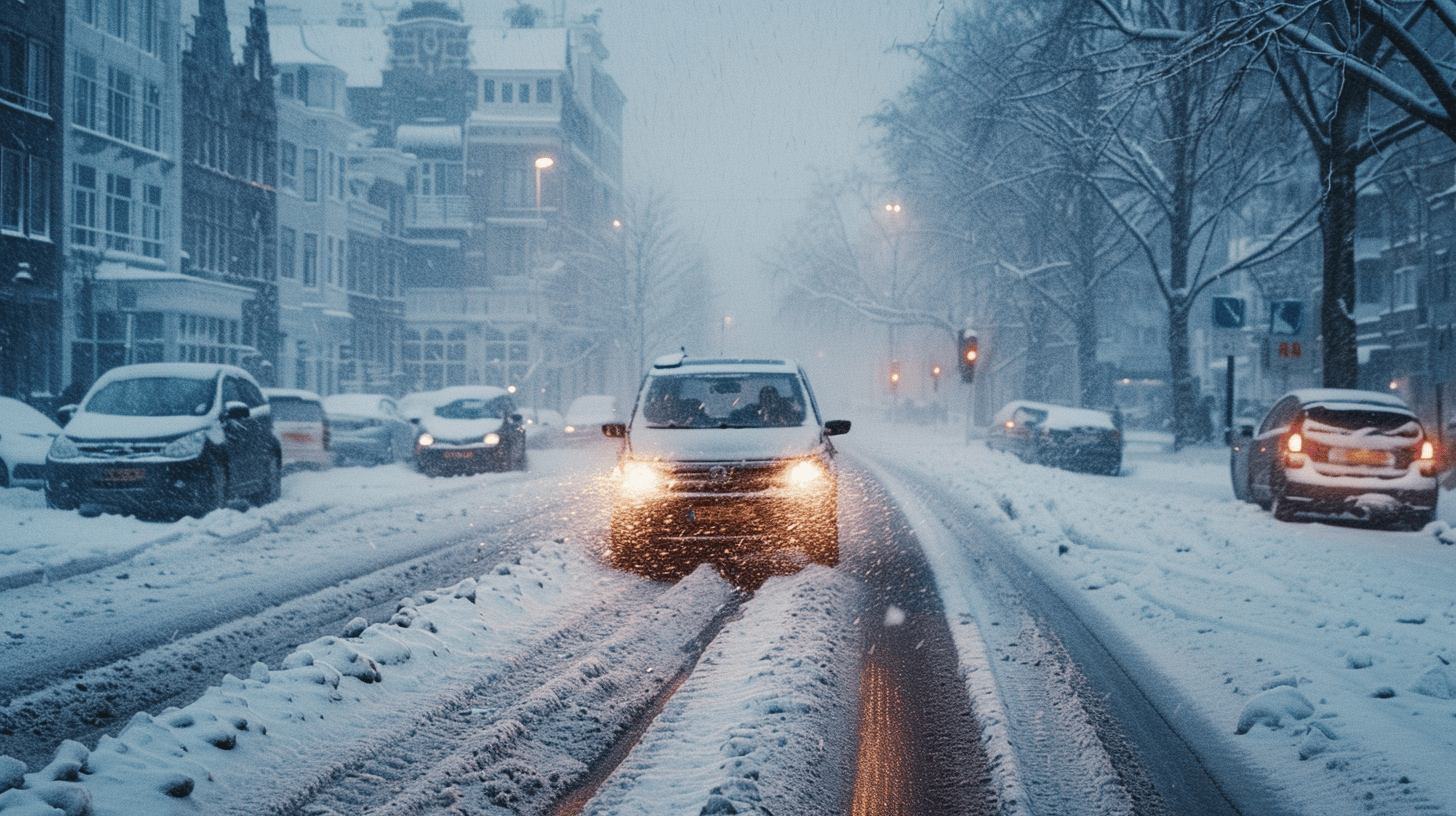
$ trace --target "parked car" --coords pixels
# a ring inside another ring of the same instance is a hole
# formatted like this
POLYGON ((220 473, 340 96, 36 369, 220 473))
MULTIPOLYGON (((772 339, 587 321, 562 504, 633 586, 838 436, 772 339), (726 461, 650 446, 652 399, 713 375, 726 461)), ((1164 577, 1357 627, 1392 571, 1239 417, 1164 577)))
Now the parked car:
POLYGON ((45 462, 46 454, 54 440, 61 432, 60 426, 39 411, 22 401, 0 396, 0 487, 22 487, 41 490, 45 483, 45 462))
POLYGON ((1026 462, 1077 471, 1114 475, 1120 474, 1124 444, 1123 436, 1114 414, 1102 410, 1067 407, 1048 403, 1019 400, 1008 403, 997 412, 985 440, 988 447, 1013 453, 1026 462))
POLYGON ((616 398, 609 395, 585 395, 576 398, 569 406, 564 418, 563 437, 568 443, 596 443, 602 440, 601 427, 606 424, 620 422, 616 398))
POLYGON ((314 392, 295 389, 268 388, 262 390, 271 407, 274 433, 281 443, 283 468, 285 472, 303 469, 324 470, 334 464, 331 449, 331 430, 326 418, 322 398, 314 392))
POLYGON ((1400 397, 1391 393, 1348 389, 1301 389, 1282 396, 1257 425, 1242 425, 1231 432, 1231 477, 1236 498, 1271 509, 1276 519, 1291 521, 1302 514, 1351 517, 1419 528, 1433 519, 1437 501, 1439 461, 1434 440, 1428 436, 1417 417, 1400 397))
POLYGON ((528 447, 535 448, 551 447, 559 443, 564 433, 564 418, 560 412, 552 409, 523 409, 526 425, 526 431, 528 447))
POLYGON ((400 416, 398 405, 393 398, 382 394, 336 394, 324 398, 323 406, 330 434, 330 448, 336 464, 385 464, 408 458, 414 444, 415 434, 412 425, 400 416))
POLYGON ((624 441, 616 473, 618 484, 611 515, 609 560, 613 565, 661 577, 682 575, 704 560, 795 550, 811 561, 833 567, 839 561, 837 474, 832 436, 849 432, 849 420, 823 421, 802 368, 787 360, 688 359, 679 353, 658 359, 645 376, 628 423, 606 423, 601 433, 624 441))
POLYGON ((47 453, 47 503, 62 509, 79 509, 88 516, 102 512, 127 512, 145 516, 174 517, 185 514, 202 515, 236 500, 260 505, 275 501, 281 492, 282 447, 273 433, 271 409, 259 386, 245 370, 229 365, 198 363, 153 363, 118 367, 101 376, 80 404, 60 409, 70 419, 47 453))
POLYGON ((429 475, 443 475, 500 470, 525 470, 527 463, 524 417, 517 411, 511 396, 504 389, 488 386, 451 386, 431 393, 428 410, 423 411, 414 421, 417 433, 414 449, 418 469, 429 475))

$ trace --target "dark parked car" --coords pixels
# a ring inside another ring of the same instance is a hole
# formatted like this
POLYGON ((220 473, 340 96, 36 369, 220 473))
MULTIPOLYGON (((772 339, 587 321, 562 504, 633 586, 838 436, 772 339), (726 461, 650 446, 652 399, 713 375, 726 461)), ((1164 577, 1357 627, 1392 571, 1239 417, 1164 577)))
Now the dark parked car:
POLYGON ((428 393, 428 410, 422 410, 413 421, 416 427, 415 455, 419 470, 429 475, 448 475, 499 470, 525 470, 527 465, 526 440, 523 416, 518 412, 510 395, 504 389, 487 386, 452 386, 428 393))
POLYGON ((830 566, 838 564, 837 475, 830 436, 849 432, 848 420, 823 422, 803 371, 792 362, 779 360, 685 359, 681 354, 660 358, 644 378, 629 422, 603 425, 605 435, 625 440, 616 472, 618 485, 611 518, 609 560, 616 566, 662 577, 681 575, 703 561, 721 557, 789 550, 800 552, 811 561, 830 566))
POLYGON ((396 401, 384 394, 336 394, 324 398, 323 405, 331 434, 330 447, 338 464, 384 464, 407 458, 413 447, 415 432, 410 423, 401 417, 396 401))
POLYGON ((260 505, 275 501, 280 494, 281 448, 273 433, 269 404, 257 384, 245 370, 229 365, 197 363, 164 363, 124 366, 109 371, 94 384, 80 405, 61 408, 69 420, 48 451, 47 502, 60 509, 81 509, 82 513, 126 512, 144 516, 173 517, 188 514, 200 516, 238 499, 260 505))
POLYGON ((1288 522, 1305 513, 1368 519, 1418 528, 1432 520, 1436 506, 1438 461, 1435 445, 1404 401, 1394 394, 1350 389, 1305 389, 1290 392, 1277 401, 1257 426, 1243 425, 1231 432, 1231 475, 1235 497, 1272 510, 1275 517, 1288 522))
POLYGON ((1124 440, 1116 418, 1109 412, 1093 409, 1075 408, 1025 400, 1007 403, 996 415, 985 439, 988 447, 1013 453, 1026 462, 1070 470, 1113 475, 1120 473, 1124 440))

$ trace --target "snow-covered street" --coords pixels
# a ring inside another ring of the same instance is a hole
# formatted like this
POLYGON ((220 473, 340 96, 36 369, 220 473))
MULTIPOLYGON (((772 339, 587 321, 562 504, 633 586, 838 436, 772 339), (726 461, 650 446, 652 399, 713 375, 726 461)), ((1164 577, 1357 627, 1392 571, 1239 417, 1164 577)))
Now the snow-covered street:
MULTIPOLYGON (((875 652, 916 614, 914 585, 881 577, 890 527, 907 525, 926 554, 988 766, 985 783, 999 813, 1081 812, 1153 812, 1072 680, 1054 638, 1030 638, 1039 613, 1008 598, 989 573, 1019 563, 1070 608, 1194 755, 1237 811, 1311 814, 1456 812, 1456 702, 1453 502, 1443 493, 1440 520, 1420 533, 1279 522, 1231 498, 1224 450, 1200 447, 1174 454, 1156 437, 1130 442, 1123 477, 1088 476, 1032 466, 962 439, 959 428, 858 424, 841 449, 901 507, 904 518, 843 506, 844 565, 777 576, 746 592, 705 568, 672 586, 608 569, 598 558, 606 504, 595 481, 611 464, 603 450, 533 451, 530 472, 432 481, 402 468, 347 468, 288 476, 281 503, 243 514, 229 509, 170 525, 47 510, 36 492, 0 490, 0 614, 3 717, 87 683, 103 646, 132 661, 107 683, 146 686, 169 648, 224 637, 216 627, 282 627, 279 603, 327 606, 363 576, 469 538, 479 561, 460 579, 398 597, 341 601, 384 611, 355 620, 302 613, 322 627, 278 655, 203 671, 204 694, 105 728, 117 736, 60 745, 46 766, 0 758, 0 811, 8 813, 328 812, 613 813, 849 812, 857 743, 868 741, 861 704, 875 652), (1065 761, 1055 785, 1039 767, 1065 761), (182 618, 215 613, 175 636, 182 618), (291 600, 255 600, 265 587, 291 600), (591 795, 562 804, 584 785, 591 795)), ((0 731, 0 756, 19 738, 0 731)))

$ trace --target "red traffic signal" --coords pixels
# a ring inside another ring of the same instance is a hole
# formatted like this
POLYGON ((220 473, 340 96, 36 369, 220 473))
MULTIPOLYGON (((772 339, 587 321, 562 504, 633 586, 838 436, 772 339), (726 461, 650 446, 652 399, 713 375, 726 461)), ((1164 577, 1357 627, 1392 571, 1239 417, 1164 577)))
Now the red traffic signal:
POLYGON ((970 383, 974 380, 975 365, 979 357, 977 336, 960 331, 957 335, 957 347, 958 369, 962 382, 970 383))

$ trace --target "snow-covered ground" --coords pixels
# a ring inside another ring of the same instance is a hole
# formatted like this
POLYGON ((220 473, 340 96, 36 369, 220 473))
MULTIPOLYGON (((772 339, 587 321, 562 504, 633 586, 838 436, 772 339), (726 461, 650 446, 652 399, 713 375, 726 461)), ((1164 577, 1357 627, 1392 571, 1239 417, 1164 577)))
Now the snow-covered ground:
MULTIPOLYGON (((964 497, 965 509, 1008 542, 1092 624, 1131 670, 1177 703, 1164 716, 1187 719, 1213 758, 1231 755, 1260 770, 1290 811, 1307 814, 1456 813, 1456 546, 1456 500, 1444 492, 1438 521, 1420 533, 1276 522, 1265 511, 1232 501, 1222 449, 1169 450, 1156 438, 1132 441, 1123 477, 1097 477, 1034 467, 962 440, 958 429, 858 425, 840 446, 863 461, 911 468, 964 497)), ((605 569, 581 545, 547 539, 520 558, 458 585, 404 602, 395 620, 306 644, 279 666, 255 665, 246 677, 227 677, 191 706, 137 717, 120 735, 91 748, 67 743, 46 769, 27 769, 0 757, 0 812, 13 813, 122 813, 250 812, 284 773, 305 778, 337 767, 324 748, 392 739, 392 725, 440 704, 441 689, 498 672, 551 628, 565 626, 612 594, 639 592, 647 582, 605 569)), ((854 684, 833 652, 863 610, 857 583, 842 570, 815 569, 771 579, 728 626, 585 813, 630 813, 735 811, 793 788, 842 733, 846 693, 854 684)), ((166 526, 113 517, 92 519, 46 510, 33 492, 0 490, 0 588, 118 562, 173 536, 238 536, 303 515, 397 503, 402 511, 479 487, 473 481, 427 480, 394 467, 292 476, 280 504, 243 514, 228 510, 166 526)), ((948 588, 969 586, 972 559, 907 490, 895 487, 928 552, 950 616, 976 613, 975 599, 948 588)), ((587 687, 655 670, 590 653, 578 656, 547 695, 555 708, 587 687)), ((731 595, 731 588, 705 569, 656 599, 658 621, 731 595)), ((989 729, 997 690, 976 667, 974 627, 952 627, 965 634, 967 682, 989 729)), ((533 712, 493 718, 492 740, 531 740, 533 712)), ((1007 767, 998 789, 1014 790, 1014 767, 1007 767)), ((580 727, 610 730, 622 723, 597 720, 580 727)), ((987 744, 1004 745, 1006 731, 997 729, 987 744)), ((443 778, 433 792, 461 792, 443 778)))
MULTIPOLYGON (((958 429, 856 428, 855 448, 870 459, 908 466, 967 498, 965 505, 992 533, 1016 544, 1025 559, 1114 649, 1126 669, 1164 700, 1165 718, 1190 718, 1182 732, 1206 740, 1205 757, 1234 756, 1261 770, 1296 813, 1456 813, 1456 569, 1456 495, 1443 491, 1437 519, 1422 532, 1397 532, 1321 523, 1280 523, 1253 505, 1233 501, 1224 448, 1195 448, 1174 454, 1159 435, 1132 436, 1122 477, 1091 476, 1032 466, 973 442, 967 446, 958 429)), ((972 565, 923 510, 911 515, 943 587, 970 586, 972 565)), ((958 603, 947 596, 948 616, 958 603)), ((974 599, 958 604, 974 612, 974 599)))

